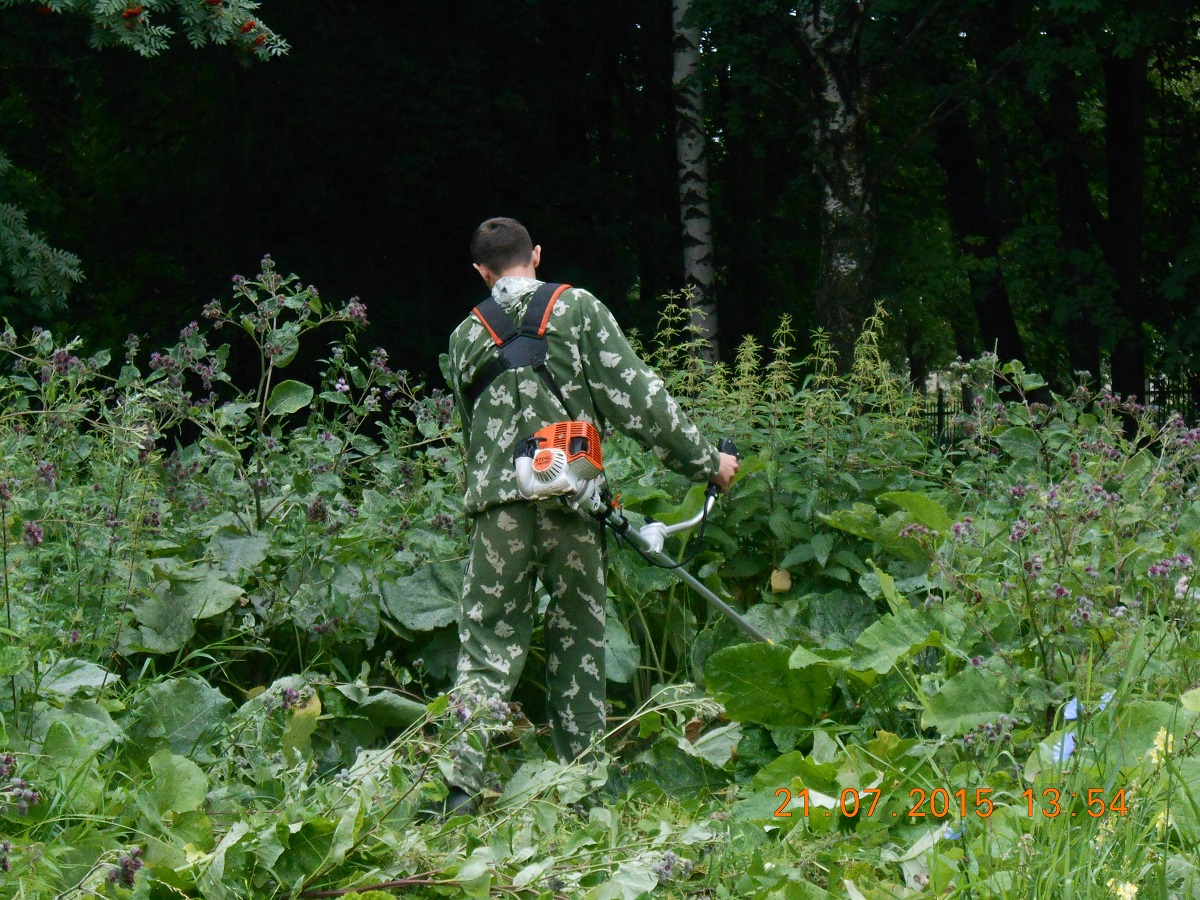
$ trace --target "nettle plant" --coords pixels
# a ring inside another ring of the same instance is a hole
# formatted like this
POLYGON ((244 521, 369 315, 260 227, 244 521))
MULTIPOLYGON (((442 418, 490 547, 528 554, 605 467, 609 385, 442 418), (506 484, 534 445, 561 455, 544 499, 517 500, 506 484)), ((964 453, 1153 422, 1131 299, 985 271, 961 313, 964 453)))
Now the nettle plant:
MULTIPOLYGON (((693 419, 710 438, 732 437, 743 456, 737 487, 721 500, 706 530, 706 544, 690 567, 777 642, 818 635, 848 643, 877 616, 878 584, 869 595, 858 582, 871 576, 875 528, 857 531, 831 519, 866 503, 874 517, 874 499, 892 492, 918 490, 932 482, 919 472, 930 451, 915 426, 922 406, 880 356, 878 345, 884 322, 882 311, 867 324, 850 371, 839 376, 833 351, 818 332, 813 355, 800 363, 793 359, 790 321, 783 319, 768 356, 753 338, 743 340, 734 367, 702 365, 686 335, 684 310, 670 305, 648 357, 693 419)), ((715 649, 743 642, 742 634, 677 585, 670 573, 646 568, 629 555, 616 557, 613 571, 618 611, 642 647, 644 686, 678 676, 702 681, 705 661, 715 649)), ((700 508, 702 488, 690 487, 652 459, 617 441, 607 468, 629 509, 669 522, 689 516, 700 508)), ((923 579, 928 558, 902 542, 893 541, 891 566, 898 579, 923 579)), ((678 558, 689 554, 692 546, 686 541, 675 549, 678 558)))

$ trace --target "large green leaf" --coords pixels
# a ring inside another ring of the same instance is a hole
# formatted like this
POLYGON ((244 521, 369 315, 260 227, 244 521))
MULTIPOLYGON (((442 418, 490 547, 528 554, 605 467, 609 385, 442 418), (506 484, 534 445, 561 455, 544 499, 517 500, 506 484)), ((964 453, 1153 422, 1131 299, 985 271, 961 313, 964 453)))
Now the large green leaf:
POLYGON ((627 861, 621 863, 614 874, 606 882, 591 889, 584 896, 584 900, 636 900, 654 889, 658 884, 658 878, 650 869, 649 864, 627 861))
POLYGON ((789 666, 794 669, 802 669, 812 666, 827 666, 842 669, 847 667, 849 657, 845 651, 835 651, 822 648, 810 648, 799 644, 791 653, 789 660, 789 666))
POLYGON ((407 727, 426 715, 427 706, 390 691, 379 691, 369 696, 359 704, 359 711, 377 725, 384 727, 407 727))
POLYGON ((1196 688, 1188 691, 1180 697, 1180 703, 1182 707, 1190 711, 1200 713, 1200 688, 1196 688))
POLYGON ((153 684, 140 694, 134 710, 135 720, 128 730, 131 745, 148 755, 163 747, 200 763, 214 761, 210 746, 224 727, 233 707, 233 702, 198 677, 186 677, 153 684))
POLYGON ((1182 747, 1189 731, 1194 728, 1200 716, 1187 708, 1163 701, 1138 700, 1121 707, 1118 712, 1118 721, 1111 738, 1102 748, 1113 761, 1120 765, 1130 765, 1144 756, 1154 745, 1160 729, 1164 729, 1173 736, 1174 747, 1182 747))
POLYGON ((165 586, 145 595, 133 605, 133 612, 139 624, 138 632, 122 637, 122 650, 126 652, 137 651, 159 653, 173 653, 183 647, 195 634, 194 622, 225 612, 242 596, 242 588, 223 580, 214 569, 202 569, 185 577, 175 572, 165 586))
POLYGON ((456 622, 460 614, 462 585, 464 572, 462 562, 450 561, 429 564, 416 571, 413 575, 390 582, 383 582, 382 589, 385 608, 396 620, 413 631, 427 631, 456 622))
MULTIPOLYGON (((97 754, 86 739, 81 739, 63 719, 56 719, 48 726, 33 772, 28 777, 34 781, 57 781, 70 787, 60 793, 65 807, 56 809, 56 813, 71 815, 92 813, 98 808, 104 793, 103 784, 98 774, 97 754)), ((30 815, 40 815, 47 811, 47 805, 40 804, 31 808, 30 815)))
POLYGON ((251 571, 265 560, 270 541, 268 536, 262 533, 246 534, 236 529, 227 527, 217 531, 209 540, 209 551, 222 571, 231 578, 238 578, 242 573, 251 571))
POLYGON ((610 603, 605 623, 605 666, 606 676, 609 681, 624 684, 632 681, 640 662, 640 649, 628 632, 610 603))
POLYGON ((994 721, 1002 714, 1010 713, 1012 706, 1012 690, 1010 685, 993 673, 981 667, 970 667, 957 674, 944 683, 939 691, 928 698, 926 712, 922 720, 923 727, 935 726, 944 736, 953 737, 965 733, 980 724, 994 721))
POLYGON ((894 491, 881 494, 878 499, 892 504, 908 512, 914 521, 938 532, 945 533, 950 529, 953 523, 948 513, 938 502, 923 494, 909 491, 894 491))
POLYGON ((789 828, 805 820, 802 800, 796 799, 799 790, 808 789, 810 811, 809 824, 818 826, 829 821, 829 813, 841 791, 838 782, 838 764, 831 762, 822 764, 798 751, 790 751, 777 758, 759 771, 744 790, 745 798, 733 806, 732 813, 736 820, 789 828), (776 817, 775 812, 783 805, 790 802, 789 815, 776 817))
POLYGON ((99 665, 76 658, 67 658, 58 660, 44 672, 39 685, 40 692, 47 692, 69 697, 82 692, 99 690, 103 685, 111 685, 120 680, 120 676, 110 673, 99 665))
POLYGON ((873 506, 865 503, 857 502, 851 508, 836 510, 827 514, 819 514, 819 518, 828 525, 844 532, 873 541, 878 540, 878 530, 881 519, 879 514, 873 506))
POLYGON ((125 741, 126 736, 122 728, 115 723, 107 709, 95 700, 78 697, 66 701, 61 711, 49 714, 67 724, 75 735, 95 752, 101 751, 115 742, 125 741))
POLYGON ((205 572, 198 580, 182 583, 182 588, 197 606, 196 619, 205 619, 227 611, 243 596, 242 587, 222 580, 216 572, 205 572))
POLYGON ((230 900, 242 896, 234 887, 237 883, 237 875, 241 874, 241 867, 233 863, 233 859, 229 851, 236 846, 249 831, 249 825, 244 822, 234 822, 215 849, 207 858, 198 861, 199 874, 197 878, 197 882, 205 897, 214 900, 230 900))
POLYGON ((319 694, 313 691, 310 696, 293 706, 291 710, 291 719, 282 738, 282 746, 285 759, 290 763, 295 761, 297 756, 310 757, 312 750, 311 738, 317 727, 322 710, 322 705, 319 694))
POLYGON ((347 808, 343 810, 338 820, 328 858, 328 862, 337 865, 341 864, 350 850, 354 847, 363 823, 363 814, 361 804, 358 799, 354 799, 347 808))
POLYGON ((731 723, 708 731, 690 741, 686 736, 678 739, 678 746, 687 754, 701 758, 717 768, 724 768, 732 758, 742 735, 742 727, 737 723, 731 723))
POLYGON ((307 407, 311 403, 314 393, 312 386, 293 380, 288 380, 280 383, 273 389, 267 402, 267 410, 272 415, 284 415, 296 412, 307 407))
POLYGON ((202 770, 190 760, 164 749, 151 756, 150 767, 153 778, 152 793, 155 806, 160 816, 169 813, 182 813, 199 809, 203 803, 208 790, 208 779, 202 770))
POLYGON ((803 669, 790 669, 789 664, 790 650, 778 645, 752 644, 733 647, 717 652, 709 659, 705 672, 707 688, 725 707, 727 716, 735 721, 752 722, 774 726, 808 726, 827 709, 832 690, 832 680, 826 668, 816 666, 803 669))
POLYGON ((939 620, 932 614, 923 610, 903 609, 897 614, 884 616, 865 630, 859 637, 850 655, 849 667, 857 671, 872 670, 880 674, 886 674, 901 660, 926 647, 938 647, 942 645, 942 636, 938 630, 939 620))
POLYGON ((1200 760, 1193 758, 1181 758, 1177 757, 1172 760, 1171 771, 1171 783, 1172 791, 1170 816, 1191 846, 1195 846, 1195 842, 1200 839, 1200 760))
POLYGON ((1014 459, 1035 459, 1040 451, 1041 446, 1036 433, 1030 428, 1022 426, 1014 426, 1006 429, 998 434, 995 439, 997 444, 1014 459))

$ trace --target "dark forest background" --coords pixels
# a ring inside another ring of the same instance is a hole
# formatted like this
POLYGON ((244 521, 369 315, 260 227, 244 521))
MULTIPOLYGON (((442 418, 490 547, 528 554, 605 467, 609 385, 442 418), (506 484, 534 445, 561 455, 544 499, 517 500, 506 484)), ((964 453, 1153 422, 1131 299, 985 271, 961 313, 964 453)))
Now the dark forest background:
MULTIPOLYGON (((21 3, 0 11, 0 148, 14 166, 0 175, 0 202, 22 209, 48 242, 78 256, 85 276, 62 307, 46 309, 0 273, 1 310, 19 330, 40 322, 113 348, 131 331, 165 343, 213 297, 226 298, 231 275, 254 272, 264 252, 338 302, 357 294, 371 311, 367 341, 438 383, 436 359, 453 327, 483 294, 466 249, 473 226, 490 215, 512 215, 524 221, 544 250, 542 276, 587 287, 609 304, 626 327, 652 330, 665 294, 684 284, 673 68, 679 32, 667 0, 476 0, 463 4, 292 0, 263 4, 262 17, 292 45, 287 55, 263 63, 233 48, 191 48, 180 38, 152 59, 121 48, 89 49, 93 20, 21 3)), ((925 0, 787 4, 764 0, 678 0, 698 34, 721 347, 728 354, 745 333, 766 340, 784 312, 803 335, 816 326, 852 331, 878 299, 891 314, 888 354, 916 380, 953 359, 995 348, 1066 386, 1077 369, 1104 373, 1120 391, 1142 394, 1146 377, 1186 382, 1197 354, 1198 3, 1188 2, 944 2, 925 0), (855 278, 847 282, 842 247, 853 249, 855 278)))

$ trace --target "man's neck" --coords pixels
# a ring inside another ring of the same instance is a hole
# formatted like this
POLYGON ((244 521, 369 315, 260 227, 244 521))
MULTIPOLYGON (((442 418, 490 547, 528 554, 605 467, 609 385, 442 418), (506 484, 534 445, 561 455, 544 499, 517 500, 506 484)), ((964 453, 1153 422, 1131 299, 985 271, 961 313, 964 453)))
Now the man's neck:
POLYGON ((514 275, 506 275, 496 281, 492 287, 491 294, 494 299, 502 304, 507 304, 533 291, 540 282, 534 277, 530 277, 514 275))
POLYGON ((525 266, 519 266, 508 269, 498 275, 496 282, 503 278, 523 278, 536 279, 536 269, 530 264, 525 266))

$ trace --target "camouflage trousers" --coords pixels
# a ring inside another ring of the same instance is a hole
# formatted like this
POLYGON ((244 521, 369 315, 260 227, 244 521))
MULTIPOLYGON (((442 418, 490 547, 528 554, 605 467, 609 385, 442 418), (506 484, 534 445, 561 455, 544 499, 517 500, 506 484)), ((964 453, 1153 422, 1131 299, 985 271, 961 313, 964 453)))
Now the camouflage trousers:
MULTIPOLYGON (((606 569, 601 540, 601 526, 581 513, 550 504, 514 503, 490 508, 474 518, 459 628, 461 645, 456 685, 451 696, 479 700, 509 699, 521 675, 529 650, 536 619, 535 579, 539 579, 550 599, 543 618, 548 694, 548 713, 556 754, 564 761, 580 757, 605 732, 605 639, 606 569)), ((470 727, 456 745, 451 782, 472 792, 481 788, 487 749, 487 729, 470 727)))

